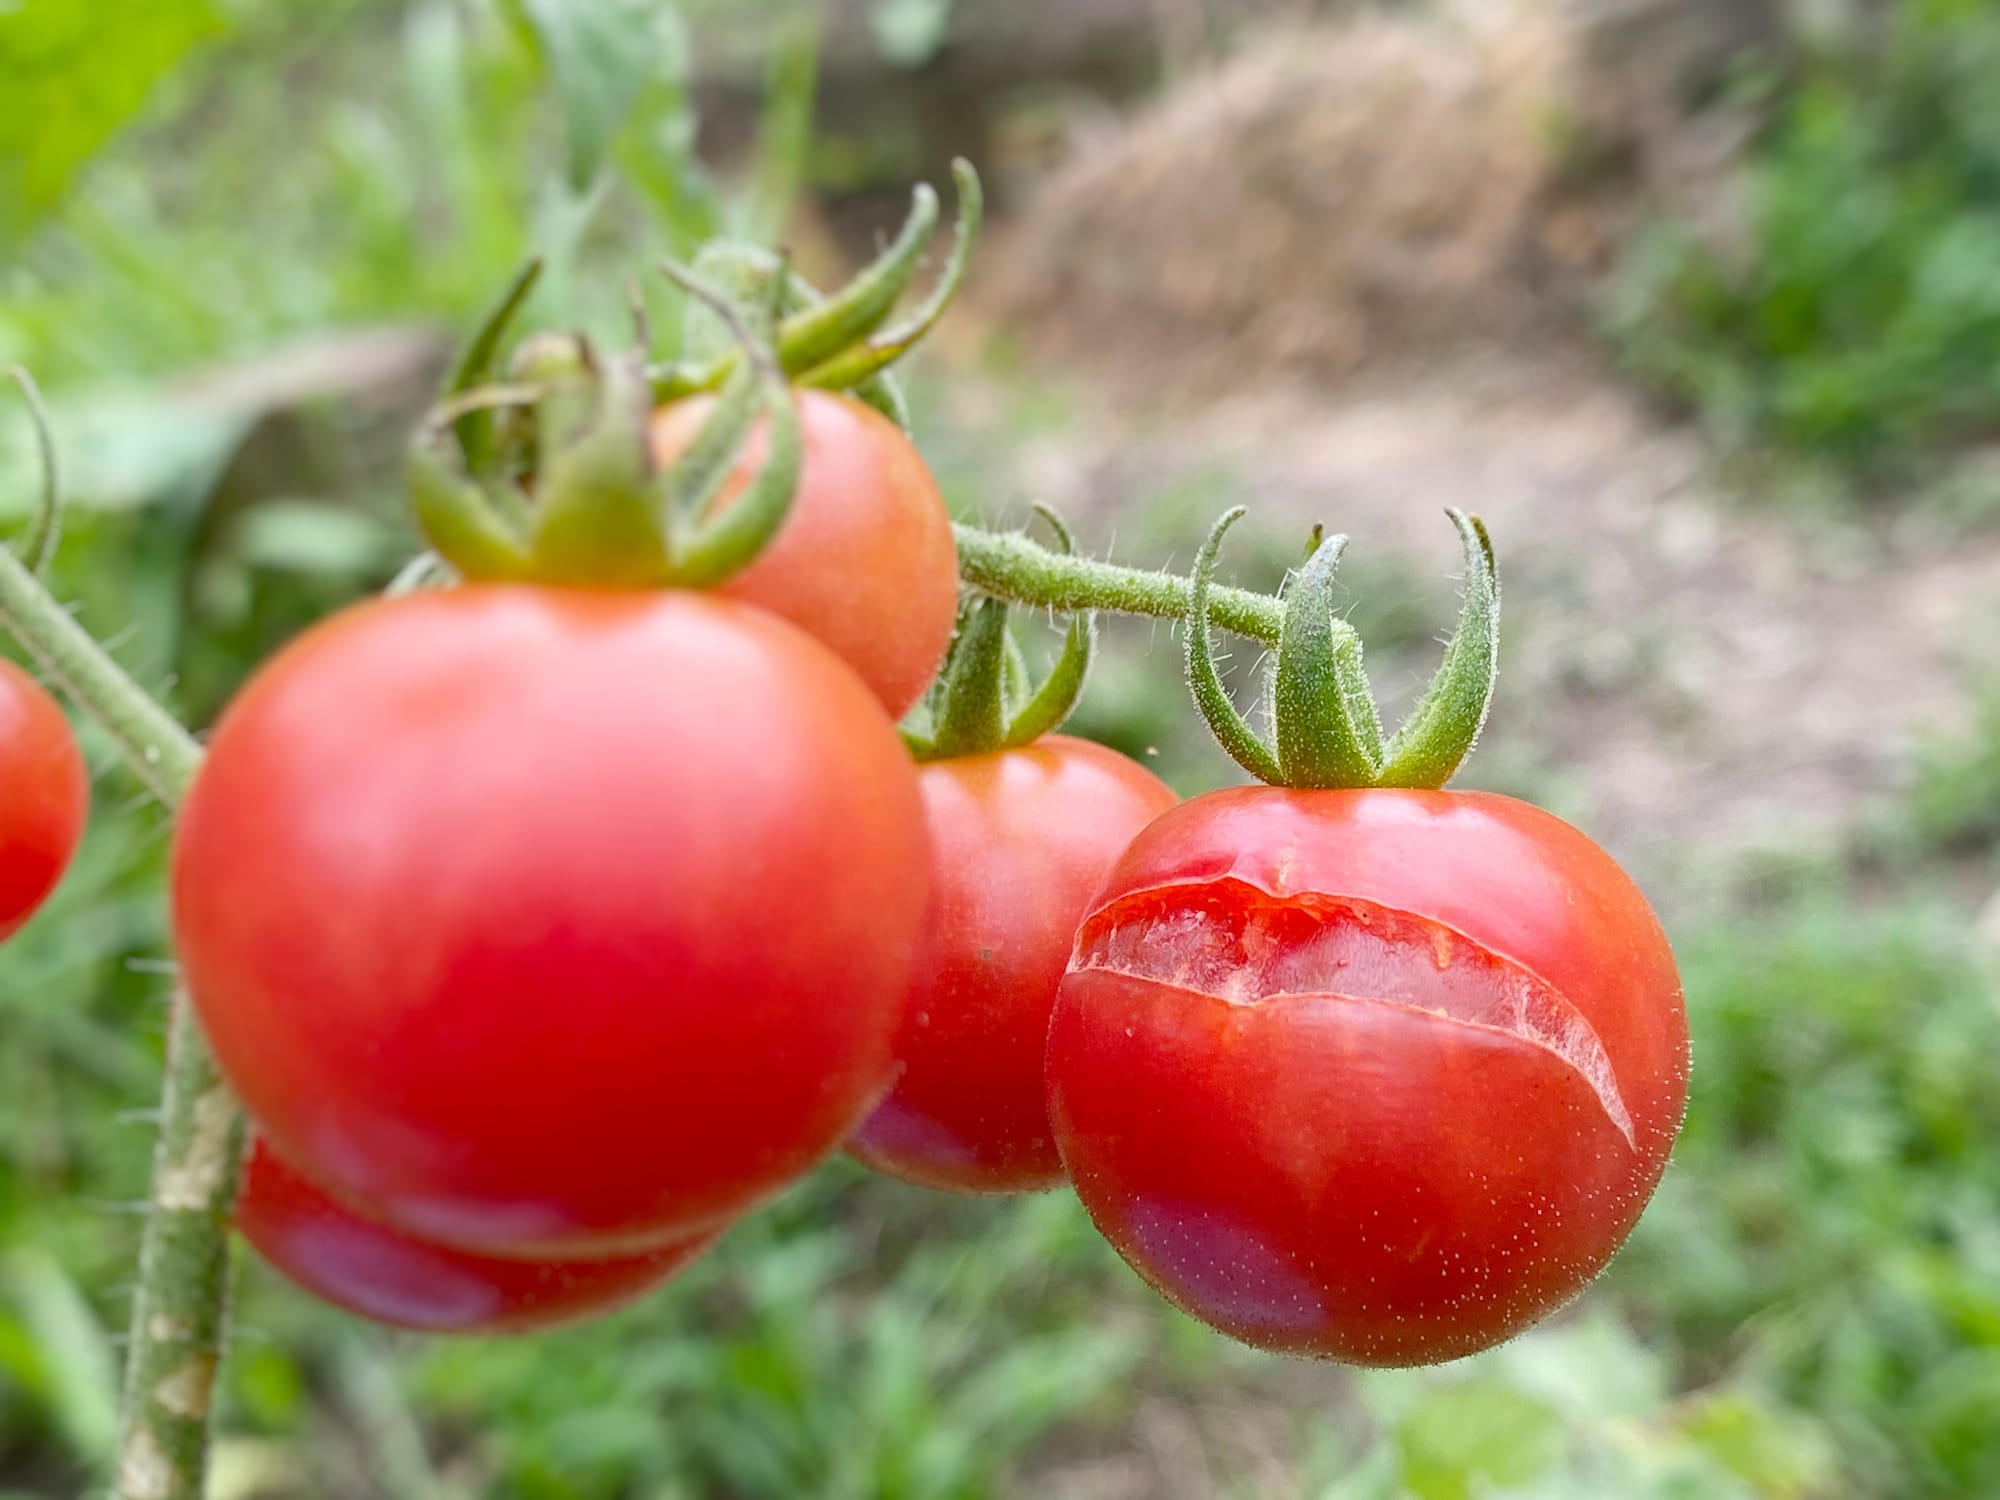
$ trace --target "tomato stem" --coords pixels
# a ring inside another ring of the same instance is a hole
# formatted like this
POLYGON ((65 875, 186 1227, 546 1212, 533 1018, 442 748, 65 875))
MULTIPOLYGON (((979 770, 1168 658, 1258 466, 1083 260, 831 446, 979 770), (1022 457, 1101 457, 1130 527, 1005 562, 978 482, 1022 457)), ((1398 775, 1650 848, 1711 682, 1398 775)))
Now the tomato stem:
MULTIPOLYGON (((1192 582, 1188 578, 1168 572, 1130 568, 1044 548, 1020 532, 998 533, 959 523, 953 528, 964 582, 983 593, 1012 603, 1047 608, 1059 612, 1104 611, 1180 621, 1188 615, 1192 582)), ((1252 639, 1275 645, 1282 632, 1285 608, 1277 597, 1236 588, 1213 588, 1209 601, 1212 623, 1252 639)))
POLYGON ((108 731, 135 772, 165 802, 176 804, 191 780, 202 752, 188 731, 140 687, 44 588, 29 568, 9 550, 0 547, 0 619, 49 678, 108 731))
POLYGON ((114 1489, 115 1500, 200 1500, 204 1492, 213 1387, 228 1335, 232 1273, 229 1236, 244 1147, 244 1116, 218 1070, 184 993, 177 993, 173 1002, 150 1206, 141 1245, 138 1283, 134 1294, 114 1489))
POLYGON ((60 468, 49 416, 36 381, 24 367, 13 364, 0 373, 17 386, 27 410, 34 435, 42 472, 42 489, 37 509, 18 545, 20 552, 28 567, 38 575, 45 572, 59 542, 62 514, 60 468))
MULTIPOLYGON (((177 993, 172 1005, 150 1209, 141 1241, 139 1277, 133 1303, 123 1416, 113 1491, 118 1500, 199 1500, 204 1485, 211 1393, 227 1334, 230 1274, 229 1225, 241 1157, 242 1115, 218 1071, 185 996, 177 993)), ((179 805, 200 763, 202 751, 190 733, 121 668, 10 550, 0 547, 0 620, 67 695, 109 731, 135 772, 170 807, 179 805)))
MULTIPOLYGON (((1035 685, 1019 643, 1009 628, 1007 602, 993 595, 973 596, 962 604, 950 651, 915 723, 904 725, 904 739, 918 762, 964 757, 1023 747, 1059 728, 1077 707, 1094 659, 1096 643, 1095 613, 1085 609, 1071 615, 1062 649, 1043 683, 1035 685)), ((1054 532, 1065 555, 1074 551, 1074 537, 1053 509, 1037 504, 1036 511, 1054 532)))

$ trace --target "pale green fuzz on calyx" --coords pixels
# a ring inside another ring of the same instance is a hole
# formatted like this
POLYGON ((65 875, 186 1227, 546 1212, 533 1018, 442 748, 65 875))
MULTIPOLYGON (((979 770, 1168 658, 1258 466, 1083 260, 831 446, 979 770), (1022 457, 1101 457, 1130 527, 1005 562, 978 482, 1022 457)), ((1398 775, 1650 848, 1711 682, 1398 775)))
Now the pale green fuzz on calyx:
MULTIPOLYGON (((975 169, 961 158, 951 166, 958 199, 952 252, 930 295, 899 323, 887 324, 900 298, 914 281, 936 229, 939 205, 935 191, 919 185, 902 229, 880 255, 833 296, 824 296, 768 249, 721 240, 704 248, 695 261, 695 272, 737 301, 761 301, 781 279, 780 321, 772 345, 779 365, 798 386, 851 392, 909 430, 907 407, 889 368, 934 328, 962 285, 983 220, 983 191, 975 169)), ((664 401, 723 387, 742 359, 741 351, 704 307, 694 305, 679 360, 649 370, 656 399, 664 401)))
POLYGON ((579 337, 542 335, 528 341, 500 375, 500 342, 540 275, 533 262, 516 277, 463 353, 441 402, 413 444, 408 470, 418 519, 440 558, 466 579, 618 588, 713 587, 748 565, 777 533, 789 511, 803 457, 794 387, 848 390, 908 429, 906 404, 887 368, 931 330, 961 285, 984 214, 980 183, 969 163, 953 167, 959 197, 954 248, 932 292, 901 323, 887 323, 920 269, 938 224, 939 198, 928 186, 917 189, 909 217, 890 246, 837 293, 824 298, 772 251, 724 242, 703 249, 694 268, 663 267, 689 296, 688 332, 679 362, 655 365, 645 349, 607 356, 579 337), (664 472, 653 464, 648 428, 657 405, 700 393, 715 393, 717 404, 687 450, 664 472), (767 433, 764 460, 743 494, 724 507, 716 505, 760 419, 767 433))
POLYGON ((0 373, 15 384, 28 412, 42 474, 42 485, 37 508, 16 545, 19 558, 37 578, 46 574, 60 540, 62 504, 61 474, 51 423, 37 383, 25 368, 13 364, 0 373))
POLYGON ((677 462, 662 472, 652 460, 649 431, 655 400, 643 350, 605 356, 580 337, 542 335, 521 346, 503 384, 466 384, 491 378, 501 327, 518 306, 532 275, 517 281, 461 362, 452 391, 418 433, 408 467, 417 517, 437 553, 466 579, 614 588, 714 585, 748 565, 782 526, 797 486, 803 448, 793 391, 772 353, 732 304, 688 273, 675 271, 693 296, 710 302, 745 350, 701 432, 677 462), (766 456, 741 498, 718 510, 715 503, 760 415, 769 429, 766 456))
POLYGON ((1222 539, 1244 512, 1240 506, 1220 518, 1199 551, 1193 575, 1187 619, 1187 674, 1196 704, 1224 749, 1261 782, 1297 788, 1441 788, 1454 774, 1477 740, 1490 706, 1497 668, 1500 590, 1490 539, 1479 520, 1455 509, 1446 511, 1461 536, 1467 568, 1460 620, 1437 673, 1403 724, 1386 743, 1357 633, 1334 612, 1333 575, 1348 540, 1328 538, 1289 579, 1269 696, 1272 742, 1261 740, 1235 707, 1220 678, 1210 637, 1213 574, 1222 539))
MULTIPOLYGON (((1008 605, 995 597, 977 597, 964 605, 947 659, 927 699, 902 734, 914 757, 921 762, 1020 748, 1059 728, 1079 702, 1094 658, 1096 641, 1094 614, 1073 614, 1058 658, 1039 687, 1034 685, 1021 649, 1008 627, 1008 605)), ((1051 509, 1037 505, 1036 510, 1056 534, 1064 555, 1073 551, 1073 536, 1051 509)))

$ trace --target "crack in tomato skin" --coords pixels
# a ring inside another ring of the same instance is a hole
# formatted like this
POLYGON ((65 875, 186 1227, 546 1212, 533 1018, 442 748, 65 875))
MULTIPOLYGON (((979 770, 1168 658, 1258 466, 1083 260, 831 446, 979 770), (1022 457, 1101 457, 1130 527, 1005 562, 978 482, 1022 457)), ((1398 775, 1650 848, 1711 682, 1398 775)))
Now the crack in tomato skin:
POLYGON ((1152 824, 1125 854, 1082 926, 1051 1026, 1047 1063, 1051 1116, 1066 1168, 1099 1227, 1147 1282, 1196 1317, 1259 1347, 1370 1364, 1420 1364, 1468 1354, 1519 1331, 1575 1296, 1624 1240, 1662 1172, 1685 1098, 1686 1026, 1671 955, 1643 897, 1602 851, 1570 827, 1527 805, 1478 794, 1287 791, 1252 787, 1198 798, 1152 824))
POLYGON ((1545 1050, 1582 1074, 1627 1142, 1636 1149, 1636 1136, 1612 1064, 1595 1030, 1568 1000, 1538 976, 1435 921, 1354 898, 1312 893, 1276 900, 1240 882, 1224 881, 1209 887, 1178 887, 1168 897, 1140 892, 1092 918, 1079 933, 1072 969, 1104 969, 1203 993, 1236 1005, 1315 996, 1405 1007, 1450 1024, 1483 1026, 1545 1050))

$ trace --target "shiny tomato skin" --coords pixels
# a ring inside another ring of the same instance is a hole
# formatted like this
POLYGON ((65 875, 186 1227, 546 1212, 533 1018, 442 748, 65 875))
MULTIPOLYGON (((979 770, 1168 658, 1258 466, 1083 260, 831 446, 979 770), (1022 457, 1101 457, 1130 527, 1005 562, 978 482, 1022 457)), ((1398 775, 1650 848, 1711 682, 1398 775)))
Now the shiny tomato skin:
POLYGON ((300 1288, 357 1316, 404 1329, 437 1334, 490 1335, 537 1331, 614 1311, 653 1290, 703 1253, 723 1231, 712 1230, 629 1256, 601 1261, 521 1261, 480 1255, 421 1240, 357 1214, 332 1199, 258 1141, 248 1155, 236 1211, 237 1229, 267 1263, 300 1288))
POLYGON ((40 908, 59 882, 79 844, 88 815, 90 777, 67 718, 52 697, 25 669, 0 657, 0 887, 0 889, 0 940, 12 935, 40 908))
POLYGON ((927 763, 919 772, 935 854, 929 957, 920 970, 895 1049, 901 1070, 894 1088, 849 1144, 853 1155, 876 1169, 925 1186, 961 1192, 1019 1192, 1055 1186, 1064 1174, 1048 1127, 1043 1064, 1049 1014, 1072 950, 1077 923, 1108 869, 1141 828, 1177 801, 1173 791, 1142 766, 1098 744, 1053 734, 1022 748, 927 763))
POLYGON ((174 924, 191 993, 223 1068, 277 1150, 326 1188, 420 1238, 514 1257, 601 1257, 656 1244, 718 1223, 794 1178, 843 1138, 889 1083, 889 1047, 916 959, 928 894, 928 842, 913 768, 893 726, 852 673, 809 637, 765 612, 701 596, 481 586, 367 602, 323 623, 272 659, 224 714, 182 815, 174 861, 174 924))
MULTIPOLYGON (((860 675, 894 718, 910 710, 931 683, 953 634, 958 598, 957 558, 950 519, 934 480, 915 447, 890 419, 851 397, 822 390, 796 391, 804 448, 800 480, 787 521, 760 557, 716 592, 775 612, 822 641, 860 675)), ((654 456, 664 467, 686 449, 715 405, 712 397, 695 397, 662 407, 653 418, 654 456)), ((754 433, 723 495, 725 502, 739 495, 763 460, 762 432, 754 433)))
POLYGON ((1261 1348, 1376 1365, 1420 1364, 1463 1356, 1508 1337, 1574 1297, 1623 1241, 1659 1181, 1685 1105, 1688 1034, 1680 984, 1666 939, 1640 891, 1598 846, 1553 816, 1513 799, 1478 793, 1243 789, 1197 797, 1148 826, 1117 865, 1085 920, 1052 1020, 1048 1058, 1051 1119, 1066 1168, 1099 1227, 1141 1275, 1186 1312, 1261 1348))

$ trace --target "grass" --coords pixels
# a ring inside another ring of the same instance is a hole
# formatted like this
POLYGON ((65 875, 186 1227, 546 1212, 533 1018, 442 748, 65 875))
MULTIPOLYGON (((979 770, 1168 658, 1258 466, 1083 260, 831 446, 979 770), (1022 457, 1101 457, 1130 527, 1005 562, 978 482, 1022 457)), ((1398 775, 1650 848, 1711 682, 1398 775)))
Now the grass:
MULTIPOLYGON (((1838 1471, 1847 1496, 1983 1493, 2000 1473, 2000 1447, 1980 1415, 2000 1347, 1994 1295, 2000 1188, 1984 1148, 1997 1122, 1983 1076, 2000 1020, 1958 948, 1950 915, 1917 902, 1861 920, 1835 892, 1808 892, 1704 927, 1684 943, 1699 1068, 1690 1125, 1665 1188, 1625 1256, 1574 1317, 1494 1354, 1440 1371, 1345 1379, 1233 1351, 1156 1303, 1109 1254, 1067 1195, 1003 1202, 943 1200, 835 1166, 740 1228, 699 1268, 655 1299, 611 1321, 530 1342, 426 1344, 367 1332, 252 1267, 225 1420, 232 1452, 264 1454, 273 1495, 394 1494, 398 1482, 347 1452, 370 1417, 353 1392, 356 1359, 387 1374, 395 1408, 420 1438, 429 1493, 533 1497, 698 1496, 969 1497, 1012 1493, 1045 1448, 1124 1449, 1140 1388, 1186 1426, 1218 1481, 1254 1497, 1299 1493, 1256 1473, 1207 1413, 1260 1402, 1286 1417, 1273 1461, 1291 1483, 1321 1468, 1327 1495, 1474 1495, 1484 1475, 1538 1494, 1807 1495, 1838 1471), (328 1492, 308 1476, 346 1472, 352 1483, 328 1492)), ((42 1350, 38 1376, 11 1380, 12 1439, 87 1457, 105 1397, 99 1319, 112 1324, 129 1224, 77 1201, 130 1194, 140 1168, 137 1149, 74 1151, 65 1182, 8 1173, 9 1241, 44 1247, 36 1264, 65 1266, 84 1319, 16 1321, 14 1340, 42 1350)), ((112 1134, 115 1104, 144 1094, 143 1062, 110 1087, 58 1050, 51 1063, 78 1142, 112 1134)), ((153 999, 136 993, 116 1009, 142 1022, 153 999)), ((10 1015, 15 1035, 47 1024, 10 1015)))
POLYGON ((2000 67, 2000 16, 1980 0, 1892 0, 1879 33, 1867 28, 1849 48, 1808 57, 1795 78, 1745 78, 1769 125, 1744 165, 1744 211, 1728 240, 1671 217, 1634 241, 1606 303, 1607 329, 1630 369, 1665 396, 1693 410, 1727 450, 1779 456, 1807 493, 1849 493, 1938 479, 1951 471, 1953 454, 1991 440, 2000 409, 2000 118, 1991 81, 2000 67))

